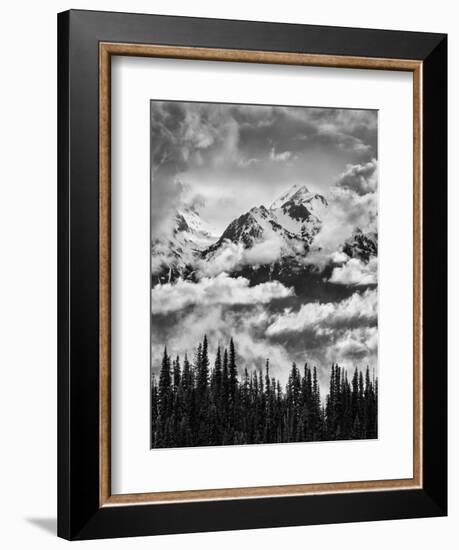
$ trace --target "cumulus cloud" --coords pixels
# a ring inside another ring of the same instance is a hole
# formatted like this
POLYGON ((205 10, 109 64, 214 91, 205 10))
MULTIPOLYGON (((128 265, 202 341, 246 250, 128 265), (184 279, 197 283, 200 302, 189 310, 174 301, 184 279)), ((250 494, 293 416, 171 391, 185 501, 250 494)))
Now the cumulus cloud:
POLYGON ((283 312, 271 315, 266 324, 265 334, 269 341, 280 343, 287 348, 295 350, 294 357, 297 362, 306 361, 319 367, 319 374, 322 384, 326 382, 331 364, 337 362, 345 368, 352 369, 358 365, 366 364, 376 366, 377 362, 378 331, 377 326, 377 293, 373 290, 368 290, 363 293, 355 293, 347 299, 337 302, 304 304, 297 311, 287 308, 283 312))
POLYGON ((237 165, 244 168, 258 163, 260 162, 260 159, 255 158, 251 157, 252 158, 242 158, 237 161, 237 165))
POLYGON ((348 360, 352 362, 359 362, 367 358, 372 358, 377 354, 378 338, 378 332, 377 327, 360 327, 354 329, 346 330, 338 337, 333 347, 333 352, 342 362, 348 360))
POLYGON ((285 151, 277 153, 276 152, 274 147, 272 147, 270 151, 269 157, 271 161, 277 162, 281 162, 289 160, 292 156, 292 153, 289 151, 285 151))
POLYGON ((245 248, 241 242, 235 243, 229 240, 225 240, 217 250, 203 259, 197 261, 195 267, 198 277, 211 277, 223 273, 227 273, 237 271, 248 265, 254 267, 275 262, 281 257, 283 242, 281 237, 271 229, 267 228, 262 238, 249 248, 245 248))
POLYGON ((238 270, 240 266, 245 265, 245 254, 246 252, 242 243, 234 243, 229 240, 225 240, 221 246, 209 257, 197 261, 195 266, 198 277, 214 277, 220 274, 232 272, 238 270))
POLYGON ((242 277, 232 278, 223 273, 213 278, 203 278, 197 283, 180 279, 175 283, 170 283, 154 286, 151 292, 152 312, 156 314, 161 313, 168 313, 186 308, 188 306, 198 304, 202 306, 208 306, 220 304, 231 305, 258 304, 265 304, 274 299, 284 298, 293 295, 293 290, 285 287, 277 281, 273 281, 250 287, 248 280, 242 277))
POLYGON ((159 234, 170 233, 170 220, 181 199, 182 191, 176 180, 191 169, 202 167, 220 169, 222 164, 232 163, 234 158, 239 159, 239 125, 226 106, 192 103, 152 101, 150 105, 151 112, 150 123, 151 132, 150 149, 151 173, 151 220, 152 238, 159 234))
POLYGON ((356 292, 349 298, 339 302, 322 303, 316 302, 303 304, 297 312, 287 309, 274 320, 267 329, 266 333, 271 336, 287 333, 309 331, 317 332, 344 327, 363 325, 376 322, 377 316, 377 293, 373 290, 368 290, 361 294, 356 292))
POLYGON ((294 357, 288 349, 280 343, 274 342, 266 338, 264 331, 270 316, 265 306, 258 305, 250 305, 243 308, 225 305, 217 305, 205 306, 198 304, 184 315, 177 313, 160 316, 161 321, 152 335, 152 363, 154 371, 157 372, 161 363, 161 356, 165 343, 172 355, 179 354, 182 358, 186 352, 191 358, 198 342, 202 341, 204 334, 208 337, 210 356, 215 356, 217 346, 227 346, 231 337, 235 339, 236 345, 237 362, 241 368, 261 370, 265 367, 266 358, 270 358, 271 373, 285 383, 288 375, 288 369, 294 357), (170 329, 160 330, 166 321, 170 323, 170 329))
POLYGON ((198 342, 202 341, 204 334, 208 337, 210 354, 214 356, 218 345, 227 345, 231 337, 235 339, 240 368, 263 369, 266 359, 270 359, 271 372, 285 385, 292 360, 301 365, 307 362, 318 367, 320 380, 323 384, 327 383, 330 365, 335 362, 349 369, 367 364, 376 366, 378 338, 376 310, 377 304, 375 291, 368 291, 362 294, 356 293, 348 299, 335 303, 321 304, 317 303, 305 304, 296 311, 286 309, 280 312, 270 306, 274 303, 218 304, 210 302, 197 302, 190 309, 163 313, 155 313, 154 329, 152 333, 152 363, 154 371, 158 370, 164 345, 168 347, 170 353, 182 356, 186 353, 191 357, 198 342))
POLYGON ((349 165, 347 166, 345 171, 341 174, 335 186, 354 191, 359 195, 365 195, 368 193, 375 193, 377 186, 377 163, 376 159, 373 159, 365 164, 349 165))
POLYGON ((377 259, 373 257, 368 263, 366 263, 356 258, 352 258, 342 265, 334 268, 332 274, 329 279, 329 282, 354 286, 368 285, 377 284, 377 259))
POLYGON ((278 235, 273 232, 267 234, 263 240, 254 244, 254 246, 245 251, 245 262, 250 265, 257 266, 272 263, 280 258, 282 251, 282 240, 278 235))
POLYGON ((328 208, 324 210, 321 229, 315 238, 310 252, 304 262, 324 267, 330 260, 336 263, 340 253, 340 249, 346 240, 351 238, 357 227, 364 233, 377 233, 378 205, 377 192, 368 192, 362 195, 352 189, 339 186, 334 186, 327 197, 328 203, 328 208))
MULTIPOLYGON (((364 165, 348 165, 328 194, 328 207, 323 213, 321 230, 315 238, 314 245, 307 261, 324 265, 333 257, 347 239, 351 237, 357 227, 363 232, 377 232, 378 199, 377 194, 377 159, 373 159, 364 165)), ((348 268, 336 273, 336 280, 347 272, 355 271, 358 267, 354 261, 348 268)), ((369 269, 365 271, 369 274, 369 269)))

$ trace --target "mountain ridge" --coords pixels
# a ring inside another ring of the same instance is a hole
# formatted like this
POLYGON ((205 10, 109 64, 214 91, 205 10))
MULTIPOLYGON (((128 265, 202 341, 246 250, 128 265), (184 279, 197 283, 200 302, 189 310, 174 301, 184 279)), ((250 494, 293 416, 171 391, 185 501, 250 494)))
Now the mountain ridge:
MULTIPOLYGON (((167 241, 155 240, 152 245, 152 275, 154 283, 172 282, 178 278, 195 279, 197 266, 210 265, 223 259, 230 276, 242 274, 254 283, 261 279, 287 281, 323 271, 325 266, 320 267, 306 260, 316 236, 321 230, 328 203, 324 196, 310 191, 305 185, 295 184, 267 207, 263 205, 255 206, 231 221, 220 236, 213 234, 208 225, 194 208, 184 208, 177 210, 172 235, 167 241), (239 264, 233 266, 226 258, 236 252, 239 264)), ((364 232, 357 226, 351 237, 343 242, 340 251, 350 258, 356 258, 366 262, 377 253, 377 234, 364 232)))

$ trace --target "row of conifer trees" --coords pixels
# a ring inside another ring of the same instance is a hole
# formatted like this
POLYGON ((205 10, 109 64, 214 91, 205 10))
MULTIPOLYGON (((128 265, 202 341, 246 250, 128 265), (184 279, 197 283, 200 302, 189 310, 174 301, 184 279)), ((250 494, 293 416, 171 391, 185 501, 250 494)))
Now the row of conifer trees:
POLYGON ((153 375, 151 387, 151 448, 316 441, 377 438, 377 415, 378 383, 375 377, 370 377, 368 366, 365 373, 356 368, 350 381, 345 369, 335 364, 331 366, 328 395, 322 401, 316 367, 311 368, 305 363, 302 373, 293 362, 285 389, 281 387, 279 381, 270 376, 268 359, 264 372, 241 369, 236 355, 234 340, 230 340, 228 348, 218 348, 212 367, 210 363, 207 337, 199 344, 192 362, 187 357, 171 359, 165 347, 158 380, 153 375), (237 375, 242 370, 242 378, 237 375))

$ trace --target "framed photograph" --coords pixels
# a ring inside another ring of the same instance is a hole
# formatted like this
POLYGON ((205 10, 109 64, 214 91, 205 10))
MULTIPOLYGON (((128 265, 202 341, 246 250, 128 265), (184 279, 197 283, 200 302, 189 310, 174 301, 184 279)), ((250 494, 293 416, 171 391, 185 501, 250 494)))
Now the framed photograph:
POLYGON ((69 540, 437 516, 447 514, 446 289, 447 37, 440 34, 326 27, 72 10, 58 16, 58 180, 59 211, 58 412, 59 459, 58 534, 69 540))

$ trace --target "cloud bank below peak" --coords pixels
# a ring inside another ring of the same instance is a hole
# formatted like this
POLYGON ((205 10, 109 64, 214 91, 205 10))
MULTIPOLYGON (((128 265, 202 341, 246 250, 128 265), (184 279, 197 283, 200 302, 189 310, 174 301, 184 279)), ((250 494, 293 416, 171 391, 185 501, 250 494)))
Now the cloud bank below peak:
POLYGON ((202 306, 225 305, 242 305, 265 304, 277 299, 289 297, 294 294, 292 289, 286 287, 277 281, 271 281, 254 286, 250 286, 249 280, 242 277, 232 278, 225 273, 221 273, 213 278, 206 277, 197 282, 192 282, 181 279, 173 284, 169 283, 153 287, 151 294, 152 314, 165 314, 176 311, 180 311, 189 306, 196 305, 202 306))

